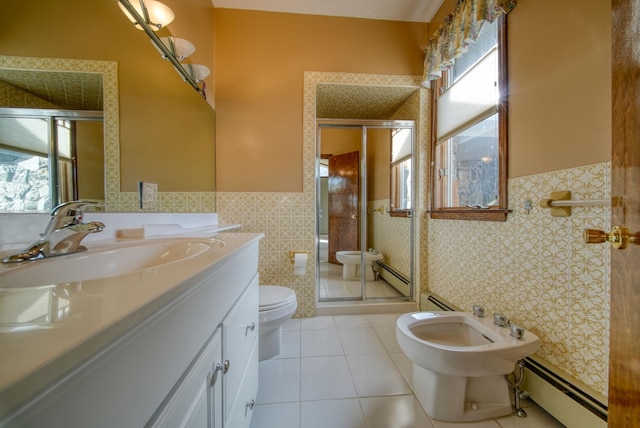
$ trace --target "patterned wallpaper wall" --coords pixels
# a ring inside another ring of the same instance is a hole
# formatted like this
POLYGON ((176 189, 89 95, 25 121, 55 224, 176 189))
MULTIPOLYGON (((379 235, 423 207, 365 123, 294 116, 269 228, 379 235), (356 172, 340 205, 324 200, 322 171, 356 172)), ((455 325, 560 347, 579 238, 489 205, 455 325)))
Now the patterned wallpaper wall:
POLYGON ((392 217, 386 212, 390 207, 389 199, 384 199, 368 202, 367 207, 371 213, 368 217, 371 226, 369 227, 370 235, 368 242, 371 242, 373 247, 384 255, 383 262, 392 267, 401 273, 408 279, 411 277, 411 248, 409 244, 411 241, 411 218, 403 217, 392 217), (385 209, 383 214, 374 210, 382 206, 385 209))
POLYGON ((428 255, 429 278, 422 285, 423 291, 431 291, 464 310, 471 310, 473 304, 483 304, 487 313, 504 312, 512 321, 525 327, 541 337, 542 345, 538 355, 602 394, 607 395, 609 320, 610 245, 585 245, 582 240, 583 228, 610 230, 610 207, 574 207, 571 217, 552 217, 547 209, 538 207, 539 200, 549 198, 552 191, 571 190, 573 200, 610 198, 610 162, 575 168, 510 179, 508 185, 509 208, 513 210, 505 223, 440 220, 429 220, 429 239, 422 243, 428 255), (533 201, 533 209, 527 214, 523 207, 526 199, 533 201))

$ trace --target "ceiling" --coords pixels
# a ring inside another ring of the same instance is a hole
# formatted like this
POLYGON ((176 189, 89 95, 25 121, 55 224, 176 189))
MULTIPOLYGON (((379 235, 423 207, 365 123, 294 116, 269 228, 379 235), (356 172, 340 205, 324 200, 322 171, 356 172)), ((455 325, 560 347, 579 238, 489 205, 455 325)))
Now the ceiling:
POLYGON ((380 120, 389 119, 406 101, 418 89, 414 87, 397 87, 367 86, 332 84, 317 84, 316 89, 316 117, 326 119, 363 119, 380 120))
POLYGON ((211 0, 216 8, 240 9, 301 14, 320 15, 397 21, 418 22, 429 22, 444 0, 313 0, 211 0))
MULTIPOLYGON (((51 104, 51 108, 56 108, 70 110, 102 110, 102 75, 97 73, 58 72, 6 69, 0 69, 0 81, 4 82, 51 104)), ((19 106, 31 105, 27 98, 15 101, 19 106)), ((38 107, 43 107, 40 102, 38 107)))

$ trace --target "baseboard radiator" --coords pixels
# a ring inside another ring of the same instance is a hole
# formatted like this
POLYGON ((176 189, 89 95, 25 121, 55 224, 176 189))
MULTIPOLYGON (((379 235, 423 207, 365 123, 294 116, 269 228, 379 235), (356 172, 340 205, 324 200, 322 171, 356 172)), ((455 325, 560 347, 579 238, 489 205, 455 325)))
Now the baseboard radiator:
POLYGON ((383 279, 395 288, 401 293, 405 296, 409 296, 410 289, 411 285, 410 282, 404 275, 385 263, 379 260, 375 262, 376 266, 376 270, 383 279))
MULTIPOLYGON (((580 386, 576 381, 571 380, 569 376, 562 374, 549 363, 535 356, 525 358, 526 367, 524 381, 522 385, 522 390, 527 391, 531 399, 560 422, 570 428, 598 428, 607 426, 608 409, 604 397, 599 398, 597 393, 588 391, 589 388, 580 386)), ((420 299, 421 303, 421 310, 434 311, 455 311, 459 309, 437 296, 433 295, 422 294, 420 299)))

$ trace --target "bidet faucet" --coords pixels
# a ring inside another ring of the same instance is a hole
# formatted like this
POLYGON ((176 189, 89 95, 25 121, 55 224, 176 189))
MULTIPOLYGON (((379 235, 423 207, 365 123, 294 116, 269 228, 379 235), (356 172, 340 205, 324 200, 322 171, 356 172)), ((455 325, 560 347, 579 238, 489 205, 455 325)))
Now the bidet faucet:
POLYGON ((62 203, 54 208, 51 213, 51 218, 41 238, 31 245, 21 253, 4 258, 1 263, 9 263, 38 260, 49 257, 75 253, 87 249, 79 244, 84 237, 90 233, 101 232, 105 226, 100 222, 82 223, 85 206, 104 206, 103 201, 81 200, 62 203))
POLYGON ((485 315, 485 310, 483 306, 479 305, 473 305, 473 312, 474 316, 476 316, 480 318, 483 318, 485 315))
POLYGON ((494 313, 493 318, 494 316, 494 324, 495 324, 501 327, 509 327, 510 324, 508 319, 504 314, 498 313, 494 313))

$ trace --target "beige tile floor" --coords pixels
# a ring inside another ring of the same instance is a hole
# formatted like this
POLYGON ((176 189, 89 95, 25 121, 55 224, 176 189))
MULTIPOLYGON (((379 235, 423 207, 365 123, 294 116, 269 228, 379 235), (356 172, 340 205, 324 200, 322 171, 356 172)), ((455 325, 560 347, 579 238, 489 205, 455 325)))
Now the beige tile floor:
POLYGON ((315 318, 291 320, 284 325, 281 353, 274 358, 260 362, 259 388, 251 428, 449 428, 462 427, 485 428, 531 428, 562 427, 562 425, 530 401, 523 403, 529 416, 525 419, 512 416, 480 422, 457 424, 431 420, 424 412, 412 393, 411 386, 412 364, 402 352, 395 339, 395 323, 399 314, 321 316, 315 318))
MULTIPOLYGON (((361 281, 356 281, 344 280, 342 277, 342 265, 338 265, 325 262, 320 262, 319 296, 321 299, 328 298, 359 298, 362 296, 361 281)), ((383 279, 381 278, 377 281, 366 281, 366 298, 393 297, 401 297, 400 293, 383 279)))

